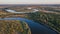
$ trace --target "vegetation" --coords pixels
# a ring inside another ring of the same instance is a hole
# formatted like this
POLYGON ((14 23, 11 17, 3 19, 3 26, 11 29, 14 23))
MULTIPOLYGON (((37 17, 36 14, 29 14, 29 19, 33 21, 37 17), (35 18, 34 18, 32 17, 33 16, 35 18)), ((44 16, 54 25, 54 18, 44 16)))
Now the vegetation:
POLYGON ((0 20, 0 34, 31 34, 30 28, 28 27, 27 23, 23 21, 24 22, 22 22, 18 20, 0 20))
POLYGON ((43 12, 39 12, 28 14, 28 16, 26 16, 26 18, 31 19, 39 23, 45 24, 52 28, 53 29, 59 32, 60 32, 60 14, 52 13, 48 13, 41 11, 43 12))
MULTIPOLYGON (((0 18, 4 18, 7 17, 5 18, 12 17, 21 17, 25 18, 25 17, 29 19, 31 19, 39 23, 45 24, 52 28, 53 29, 59 32, 60 32, 60 10, 56 10, 58 7, 54 9, 53 7, 50 7, 38 6, 39 7, 35 6, 37 10, 38 8, 39 12, 27 14, 21 14, 9 13, 3 10, 0 10, 0 18), (46 11, 51 11, 51 13, 49 12, 46 11), (40 11, 41 10, 43 11, 40 11), (44 12, 44 10, 45 10, 45 11, 44 12), (52 13, 52 11, 53 11, 53 12, 52 13)), ((19 33, 20 34, 31 34, 31 32, 28 26, 25 22, 17 21, 13 20, 9 21, 4 20, 6 21, 1 21, 0 19, 0 34, 15 34, 19 33), (8 26, 8 24, 9 24, 9 25, 8 26), (18 25, 17 26, 17 24, 18 24, 18 25), (20 28, 20 29, 19 30, 19 28, 20 28)), ((28 8, 27 10, 25 6, 21 7, 23 6, 14 7, 16 6, 12 7, 9 7, 9 9, 15 10, 19 12, 21 11, 25 12, 32 11, 34 11, 29 9, 28 11, 28 8)), ((31 7, 34 8, 34 6, 31 7)), ((59 7, 59 9, 60 9, 60 8, 59 7)))
POLYGON ((4 18, 13 17, 22 17, 22 18, 27 14, 20 14, 10 13, 3 10, 0 10, 0 18, 4 18))
POLYGON ((59 12, 60 12, 60 9, 56 8, 54 8, 50 7, 52 8, 48 7, 43 9, 50 11, 59 12))

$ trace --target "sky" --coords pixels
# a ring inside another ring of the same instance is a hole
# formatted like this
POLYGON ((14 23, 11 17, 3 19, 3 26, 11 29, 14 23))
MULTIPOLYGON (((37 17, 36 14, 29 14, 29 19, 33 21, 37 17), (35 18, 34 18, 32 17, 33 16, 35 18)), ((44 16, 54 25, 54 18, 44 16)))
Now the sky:
POLYGON ((0 4, 60 4, 60 0, 0 0, 0 4))

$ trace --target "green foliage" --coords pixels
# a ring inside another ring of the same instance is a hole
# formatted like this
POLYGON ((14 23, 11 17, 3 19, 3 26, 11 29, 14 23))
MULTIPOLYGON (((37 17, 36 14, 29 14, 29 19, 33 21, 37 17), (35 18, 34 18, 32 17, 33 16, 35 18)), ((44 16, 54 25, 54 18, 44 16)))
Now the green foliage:
POLYGON ((0 20, 0 34, 31 34, 30 28, 29 27, 27 23, 22 21, 22 22, 18 20, 0 20), (27 31, 27 29, 28 29, 28 30, 27 31))
POLYGON ((59 33, 60 31, 60 14, 50 13, 41 12, 37 12, 35 13, 30 14, 26 17, 29 19, 31 19, 40 23, 41 23, 45 24, 54 29, 58 31, 59 33))

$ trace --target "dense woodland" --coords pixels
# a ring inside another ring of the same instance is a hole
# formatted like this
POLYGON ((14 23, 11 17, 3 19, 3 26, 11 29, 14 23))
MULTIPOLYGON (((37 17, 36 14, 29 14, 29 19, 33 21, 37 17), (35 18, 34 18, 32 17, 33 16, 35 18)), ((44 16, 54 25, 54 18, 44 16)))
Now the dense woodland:
POLYGON ((29 27, 27 23, 23 21, 24 22, 17 20, 0 20, 0 34, 31 34, 30 28, 29 27))
POLYGON ((37 13, 31 13, 27 15, 29 16, 26 16, 26 18, 31 19, 41 24, 44 24, 48 26, 58 32, 60 32, 60 14, 52 13, 39 12, 35 12, 37 13))
MULTIPOLYGON (((38 10, 40 10, 41 9, 42 11, 39 11, 35 13, 29 13, 29 14, 14 14, 14 13, 9 13, 5 11, 0 10, 0 18, 4 18, 4 17, 24 17, 24 18, 27 18, 35 21, 36 22, 40 24, 43 24, 46 25, 52 29, 60 33, 60 10, 56 10, 57 8, 54 9, 53 7, 50 8, 50 7, 46 7, 45 9, 44 7, 37 7, 38 10), (44 12, 43 10, 46 10, 46 11, 53 11, 53 13, 44 12), (44 9, 43 8, 44 8, 44 9)), ((18 33, 18 32, 15 31, 19 31, 20 32, 20 34, 31 34, 30 30, 29 29, 28 25, 27 24, 26 22, 21 22, 21 21, 15 22, 15 21, 10 21, 8 22, 8 21, 2 21, 0 20, 1 25, 2 24, 2 26, 0 26, 1 27, 0 30, 2 30, 0 31, 1 34, 6 33, 6 34, 9 33, 9 34, 13 34, 13 33, 15 34, 18 33), (18 27, 13 27, 13 26, 16 26, 18 24, 19 24, 18 27), (10 27, 7 26, 8 24, 11 24, 9 25, 10 27), (4 27, 6 27, 4 28, 4 27), (14 28, 16 28, 14 29, 14 28), (19 29, 19 28, 21 28, 19 29), (10 30, 8 31, 8 30, 10 30), (2 27, 3 26, 3 27, 2 27), (2 31, 2 32, 1 31, 2 31), (13 31, 13 32, 12 32, 13 31)), ((14 8, 13 7, 9 9, 12 9, 15 10, 19 12, 19 11, 23 11, 24 12, 24 11, 27 11, 28 12, 28 11, 32 11, 32 10, 28 10, 26 8, 23 8, 23 7, 20 8, 20 7, 16 7, 14 8)))

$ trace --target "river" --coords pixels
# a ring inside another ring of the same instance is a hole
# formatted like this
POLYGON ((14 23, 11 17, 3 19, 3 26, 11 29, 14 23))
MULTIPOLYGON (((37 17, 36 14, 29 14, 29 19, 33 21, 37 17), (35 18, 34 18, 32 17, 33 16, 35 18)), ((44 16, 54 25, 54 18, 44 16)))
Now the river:
POLYGON ((31 30, 31 33, 34 34, 56 34, 58 33, 54 31, 49 28, 48 28, 43 25, 37 23, 32 20, 30 20, 23 18, 17 17, 19 18, 2 18, 4 19, 0 18, 0 20, 18 20, 27 22, 27 23, 29 26, 31 30))
POLYGON ((29 13, 33 13, 38 11, 40 10, 34 9, 29 9, 34 11, 32 11, 28 12, 30 11, 26 12, 21 12, 23 11, 18 12, 14 10, 8 9, 3 9, 6 11, 10 13, 14 13, 18 14, 16 13, 20 14, 29 13))

